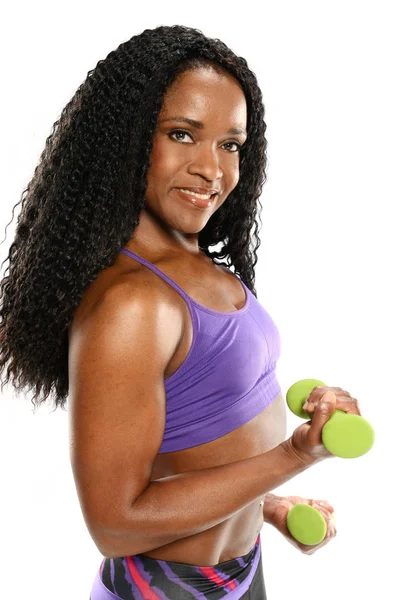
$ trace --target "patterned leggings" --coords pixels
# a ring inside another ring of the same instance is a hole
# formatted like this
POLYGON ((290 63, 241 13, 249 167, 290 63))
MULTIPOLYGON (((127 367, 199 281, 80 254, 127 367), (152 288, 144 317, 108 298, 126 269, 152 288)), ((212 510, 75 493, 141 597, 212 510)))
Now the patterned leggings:
POLYGON ((218 600, 223 598, 229 600, 267 600, 264 583, 261 550, 260 534, 258 534, 255 544, 247 554, 213 566, 197 566, 189 564, 155 559, 140 554, 115 559, 105 558, 96 574, 89 600, 218 600))

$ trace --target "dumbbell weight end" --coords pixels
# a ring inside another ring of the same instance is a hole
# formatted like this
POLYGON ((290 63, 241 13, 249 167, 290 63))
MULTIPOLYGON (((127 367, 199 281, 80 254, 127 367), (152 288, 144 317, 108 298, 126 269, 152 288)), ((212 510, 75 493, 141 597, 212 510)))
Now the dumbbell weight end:
MULTIPOLYGON (((324 445, 331 454, 343 458, 355 458, 361 456, 369 451, 373 447, 375 437, 374 430, 370 423, 363 417, 359 415, 348 414, 340 410, 335 410, 329 421, 324 426, 322 430, 322 441, 324 445)), ((286 399, 289 409, 298 416, 305 419, 309 419, 313 416, 303 410, 303 406, 314 387, 322 386, 327 387, 327 384, 320 380, 314 379, 302 379, 291 386, 288 390, 286 395, 286 399)))
MULTIPOLYGON (((326 522, 321 512, 312 506, 300 503, 293 506, 288 513, 287 518, 287 526, 290 533, 296 540, 305 545, 317 545, 323 541, 326 536, 327 530, 326 522)), ((332 515, 335 525, 336 521, 334 515, 332 515)))

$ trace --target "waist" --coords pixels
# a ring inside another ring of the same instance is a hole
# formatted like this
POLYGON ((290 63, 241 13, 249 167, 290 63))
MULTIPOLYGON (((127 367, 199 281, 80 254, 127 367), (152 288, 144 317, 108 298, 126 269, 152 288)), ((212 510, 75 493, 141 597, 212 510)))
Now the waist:
POLYGON ((211 600, 216 600, 226 596, 231 600, 239 600, 249 588, 254 577, 261 558, 261 540, 259 532, 256 540, 250 551, 244 555, 213 565, 193 565, 180 562, 168 561, 151 558, 143 554, 134 555, 116 559, 104 559, 96 578, 91 594, 91 600, 115 600, 121 598, 116 591, 129 585, 135 598, 141 599, 153 597, 161 597, 176 598, 180 597, 179 590, 184 590, 197 598, 201 596, 211 600), (157 591, 165 593, 159 596, 157 591))

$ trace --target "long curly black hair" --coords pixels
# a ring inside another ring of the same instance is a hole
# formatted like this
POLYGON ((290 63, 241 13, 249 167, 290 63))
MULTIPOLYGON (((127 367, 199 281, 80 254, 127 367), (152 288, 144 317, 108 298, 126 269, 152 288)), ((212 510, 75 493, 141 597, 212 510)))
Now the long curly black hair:
POLYGON ((57 408, 64 408, 68 394, 68 329, 85 290, 97 277, 100 271, 112 265, 137 226, 144 202, 152 140, 165 92, 179 74, 190 69, 211 65, 218 72, 227 72, 237 79, 246 97, 248 139, 240 152, 239 182, 228 198, 212 216, 198 236, 198 247, 217 264, 230 265, 256 297, 254 265, 257 261, 256 250, 260 246, 257 203, 267 176, 267 143, 261 90, 245 59, 234 54, 221 40, 208 38, 200 30, 179 25, 147 29, 121 44, 91 70, 53 126, 31 180, 15 207, 22 202, 14 239, 9 248, 9 274, 0 281, 0 376, 8 368, 0 389, 11 380, 15 390, 33 391, 34 410, 51 395, 57 408), (209 247, 221 243, 220 251, 211 252, 209 247))

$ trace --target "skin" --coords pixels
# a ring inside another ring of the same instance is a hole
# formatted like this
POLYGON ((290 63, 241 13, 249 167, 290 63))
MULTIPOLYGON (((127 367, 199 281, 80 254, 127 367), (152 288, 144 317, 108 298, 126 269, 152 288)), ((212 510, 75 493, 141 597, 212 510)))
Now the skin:
MULTIPOLYGON (((166 92, 154 135, 148 175, 148 184, 145 195, 145 206, 140 215, 139 223, 126 247, 143 256, 172 255, 204 260, 204 254, 199 250, 198 235, 214 212, 218 210, 238 183, 240 150, 237 144, 243 144, 246 140, 247 105, 244 93, 238 82, 228 74, 219 74, 212 68, 200 68, 182 73, 166 92), (173 188, 187 186, 213 188, 221 191, 211 207, 202 210, 180 199, 173 188), (203 123, 203 128, 199 129, 185 122, 174 122, 168 119, 180 116, 194 119, 203 123), (242 129, 244 133, 227 133, 230 128, 242 129), (176 130, 186 130, 177 134, 176 130)), ((334 508, 325 500, 315 500, 294 496, 283 497, 267 493, 264 502, 264 520, 280 531, 288 541, 305 554, 312 554, 336 535, 336 529, 331 518, 334 508), (286 516, 292 506, 298 502, 310 504, 320 510, 328 525, 327 537, 318 546, 305 546, 293 539, 286 527, 286 516)), ((338 407, 349 411, 348 400, 338 396, 338 407)), ((319 400, 314 393, 312 406, 310 412, 314 412, 319 400)), ((324 388, 334 390, 338 393, 338 388, 324 388)))
POLYGON ((199 254, 198 235, 214 212, 220 208, 239 181, 239 155, 237 144, 245 143, 246 135, 226 133, 231 127, 246 130, 247 112, 246 99, 240 86, 232 76, 218 74, 212 69, 201 68, 183 73, 170 87, 165 96, 154 137, 148 173, 148 184, 145 196, 145 207, 141 212, 139 224, 134 231, 134 238, 126 246, 133 251, 140 250, 157 254, 176 253, 195 256, 199 254), (220 194, 210 208, 202 209, 180 199, 173 188, 186 186, 213 188, 220 190, 220 194), (163 121, 168 118, 180 116, 191 118, 204 123, 204 129, 198 129, 184 122, 163 121), (175 129, 185 129, 186 134, 170 134, 175 129))

